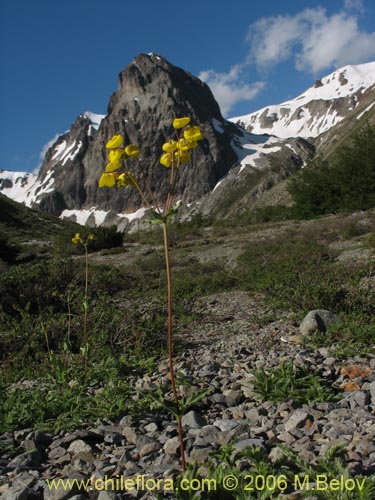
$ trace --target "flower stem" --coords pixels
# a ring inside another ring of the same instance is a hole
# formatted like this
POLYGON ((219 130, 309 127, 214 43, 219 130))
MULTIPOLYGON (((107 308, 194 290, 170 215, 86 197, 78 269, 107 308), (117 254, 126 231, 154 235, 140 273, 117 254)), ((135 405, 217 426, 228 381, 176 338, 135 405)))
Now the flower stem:
POLYGON ((85 250, 85 284, 84 303, 83 302, 84 309, 84 326, 83 324, 84 332, 83 340, 84 348, 84 371, 85 375, 87 374, 88 364, 88 348, 87 327, 88 305, 88 273, 89 275, 88 268, 88 247, 87 242, 84 246, 85 250))
POLYGON ((180 445, 181 459, 182 471, 186 470, 185 454, 181 416, 179 412, 179 401, 174 374, 173 359, 172 323, 172 289, 171 270, 169 254, 168 232, 167 223, 163 222, 163 232, 164 246, 167 280, 167 287, 168 299, 167 303, 168 313, 168 333, 167 337, 168 341, 168 349, 169 367, 172 390, 174 398, 178 411, 177 422, 180 445))

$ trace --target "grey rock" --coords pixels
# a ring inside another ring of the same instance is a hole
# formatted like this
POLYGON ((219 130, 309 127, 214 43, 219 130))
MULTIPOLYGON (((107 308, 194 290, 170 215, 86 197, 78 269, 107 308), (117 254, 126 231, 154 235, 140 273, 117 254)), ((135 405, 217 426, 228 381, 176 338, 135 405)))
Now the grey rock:
POLYGON ((168 439, 165 443, 163 447, 164 452, 169 455, 174 456, 175 456, 179 455, 180 451, 180 445, 178 436, 175 436, 175 437, 168 439))
POLYGON ((125 426, 124 428, 123 426, 122 432, 125 437, 127 442, 131 444, 136 444, 137 440, 137 433, 135 429, 133 427, 129 426, 125 426))
POLYGON ((2 500, 41 500, 41 496, 36 492, 27 486, 22 484, 21 482, 17 481, 16 483, 1 495, 2 500))
POLYGON ((190 453, 188 459, 189 462, 197 462, 200 464, 204 463, 208 459, 209 455, 213 453, 214 450, 211 446, 208 446, 204 447, 194 448, 190 453))
POLYGON ((237 427, 239 426, 239 422, 238 422, 231 420, 221 420, 221 419, 213 422, 213 425, 217 427, 222 431, 227 431, 232 430, 237 427))
POLYGON ((43 500, 66 500, 71 499, 77 495, 81 495, 78 485, 76 483, 72 483, 72 488, 70 489, 64 488, 61 483, 56 489, 47 487, 44 489, 43 496, 43 500))
POLYGON ((81 452, 86 452, 91 453, 92 451, 92 447, 87 443, 81 439, 74 440, 76 441, 71 442, 67 450, 67 451, 73 455, 75 455, 81 452))
POLYGON ((195 410, 191 410, 186 414, 182 417, 182 424, 184 427, 197 429, 204 427, 207 423, 203 416, 196 411, 195 410))
POLYGON ((160 443, 156 442, 158 441, 153 440, 153 441, 145 443, 140 449, 139 451, 140 457, 144 457, 158 451, 161 447, 160 443))
POLYGON ((228 407, 233 407, 239 405, 244 399, 243 393, 241 391, 235 390, 226 390, 222 392, 225 397, 225 402, 228 407))
POLYGON ((340 317, 334 313, 330 311, 321 309, 316 309, 318 310, 313 310, 308 313, 303 320, 300 326, 300 332, 304 335, 308 335, 316 331, 325 332, 329 326, 338 322, 341 321, 340 317))
POLYGON ((159 427, 155 422, 151 422, 151 423, 146 425, 145 427, 145 431, 149 433, 153 433, 158 431, 159 427))
POLYGON ((243 450, 249 447, 258 446, 263 447, 265 444, 264 439, 260 438, 250 438, 242 440, 234 444, 234 448, 237 450, 243 450))
POLYGON ((285 424, 285 429, 288 433, 289 432, 297 428, 298 427, 302 427, 305 423, 309 415, 309 414, 306 410, 300 409, 301 410, 296 410, 290 417, 285 424))
POLYGON ((15 469, 21 468, 21 469, 37 467, 41 464, 43 459, 42 455, 39 450, 33 450, 35 451, 27 452, 23 453, 17 456, 8 463, 8 468, 15 469))
POLYGON ((375 381, 373 381, 369 384, 369 388, 371 400, 371 403, 374 407, 375 405, 375 381))
POLYGON ((97 499, 98 500, 118 500, 121 498, 120 495, 114 492, 106 491, 101 491, 98 496, 97 499))

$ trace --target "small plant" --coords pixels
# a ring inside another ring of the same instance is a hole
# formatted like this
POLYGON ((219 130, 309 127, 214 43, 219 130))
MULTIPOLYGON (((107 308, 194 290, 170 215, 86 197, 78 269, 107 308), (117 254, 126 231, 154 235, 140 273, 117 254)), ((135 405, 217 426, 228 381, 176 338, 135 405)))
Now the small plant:
POLYGON ((88 248, 89 242, 94 241, 94 236, 90 233, 84 241, 81 237, 80 233, 76 233, 72 239, 72 243, 76 245, 79 244, 84 248, 85 254, 85 280, 83 304, 84 315, 83 334, 83 346, 80 348, 84 358, 84 371, 86 375, 88 366, 88 347, 87 324, 87 320, 89 307, 88 294, 89 263, 88 258, 88 248))
POLYGON ((105 168, 105 172, 100 176, 99 187, 121 187, 128 186, 137 189, 143 202, 154 217, 148 222, 152 224, 158 224, 162 225, 166 274, 167 280, 167 309, 168 313, 167 324, 167 334, 169 369, 174 403, 164 400, 165 407, 173 412, 177 420, 180 445, 182 470, 186 469, 183 435, 181 420, 183 408, 177 392, 173 362, 173 345, 172 330, 173 322, 172 299, 172 278, 169 247, 168 223, 177 211, 177 206, 173 206, 174 194, 178 170, 181 164, 191 162, 191 151, 198 147, 198 141, 203 139, 200 127, 196 126, 190 126, 190 117, 174 118, 173 125, 177 138, 169 140, 162 145, 163 152, 160 158, 161 165, 170 169, 169 188, 166 199, 162 206, 155 197, 147 179, 143 179, 145 187, 143 190, 136 175, 129 170, 121 171, 123 161, 139 156, 139 148, 133 144, 123 146, 124 140, 121 135, 115 135, 107 142, 106 147, 109 151, 108 156, 109 161, 105 168))
POLYGON ((260 396, 263 400, 270 400, 279 402, 292 399, 301 404, 305 403, 333 401, 337 399, 337 395, 327 381, 316 371, 312 373, 307 367, 295 367, 292 362, 283 362, 278 367, 269 369, 259 368, 251 371, 255 378, 252 383, 254 392, 260 396))

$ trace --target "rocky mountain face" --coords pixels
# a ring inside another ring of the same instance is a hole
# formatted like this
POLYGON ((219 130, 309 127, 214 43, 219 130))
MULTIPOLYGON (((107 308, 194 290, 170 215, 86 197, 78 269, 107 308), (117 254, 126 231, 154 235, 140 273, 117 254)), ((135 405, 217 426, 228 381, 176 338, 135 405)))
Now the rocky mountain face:
POLYGON ((137 191, 129 188, 116 189, 98 188, 98 181, 107 161, 105 144, 113 134, 122 134, 127 142, 137 144, 141 152, 139 159, 127 165, 137 176, 142 187, 144 177, 148 179, 157 199, 163 201, 168 189, 169 173, 159 162, 163 143, 174 134, 172 123, 175 116, 190 116, 193 124, 200 126, 205 138, 194 152, 194 166, 188 164, 180 166, 176 189, 176 200, 180 199, 187 203, 197 200, 212 189, 220 178, 227 173, 237 158, 231 142, 237 127, 223 119, 219 107, 207 85, 187 72, 171 64, 165 59, 155 54, 140 54, 120 73, 118 90, 111 96, 108 107, 108 113, 105 117, 87 113, 79 116, 68 132, 58 138, 47 152, 35 183, 28 190, 22 201, 29 205, 56 215, 70 214, 75 210, 85 209, 111 213, 107 219, 113 220, 113 214, 134 212, 143 205, 137 191))
POLYGON ((291 175, 317 154, 328 155, 357 128, 366 121, 375 122, 375 62, 356 66, 346 66, 321 79, 297 98, 276 106, 269 106, 251 114, 226 120, 222 117, 219 107, 207 85, 186 71, 173 65, 161 56, 154 54, 140 54, 120 73, 118 90, 110 97, 107 116, 87 112, 79 116, 68 132, 59 137, 47 152, 37 178, 31 174, 0 171, 0 191, 16 200, 56 215, 89 225, 116 224, 122 229, 132 220, 143 215, 142 202, 136 190, 129 188, 111 189, 98 187, 98 181, 106 163, 105 144, 113 134, 123 134, 126 142, 138 144, 141 152, 139 159, 129 162, 128 167, 140 180, 141 186, 147 176, 157 200, 163 201, 168 189, 169 171, 159 164, 162 144, 173 135, 172 120, 178 116, 190 116, 193 124, 201 126, 205 138, 194 152, 194 165, 187 164, 180 166, 176 190, 176 201, 181 200, 184 206, 193 206, 202 213, 223 216, 261 204, 288 203, 286 192, 280 186, 291 175))
POLYGON ((129 189, 111 190, 98 188, 98 180, 106 162, 104 144, 114 134, 123 134, 127 143, 137 144, 141 151, 139 160, 136 165, 129 165, 139 177, 147 177, 158 200, 164 200, 168 190, 169 172, 159 162, 163 143, 174 134, 171 121, 177 116, 189 116, 193 124, 200 125, 205 139, 195 151, 194 166, 188 164, 180 166, 176 189, 176 198, 188 202, 196 200, 212 189, 220 177, 227 173, 237 158, 231 146, 232 132, 235 128, 224 120, 217 104, 208 86, 187 72, 172 65, 162 57, 155 54, 141 54, 121 73, 118 91, 111 96, 108 108, 108 115, 104 119, 83 161, 85 172, 84 188, 87 196, 86 206, 94 206, 118 212, 137 210, 141 205, 141 199, 136 191, 129 189))

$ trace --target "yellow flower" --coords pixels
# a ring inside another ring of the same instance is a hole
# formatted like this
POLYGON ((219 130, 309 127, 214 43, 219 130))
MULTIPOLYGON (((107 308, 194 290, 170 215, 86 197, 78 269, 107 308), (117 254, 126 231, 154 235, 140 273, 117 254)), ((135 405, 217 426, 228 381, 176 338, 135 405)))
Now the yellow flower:
POLYGON ((113 149, 109 152, 108 157, 110 163, 119 161, 121 160, 123 156, 124 150, 120 148, 116 148, 118 149, 113 149))
POLYGON ((111 187, 115 185, 116 175, 112 173, 103 173, 99 181, 99 187, 111 187))
POLYGON ((132 176, 129 172, 124 172, 118 176, 116 180, 118 188, 119 187, 130 186, 134 186, 135 184, 134 180, 132 176))
POLYGON ((125 147, 125 152, 128 157, 134 157, 139 155, 139 149, 136 145, 132 144, 129 145, 125 147))
POLYGON ((169 140, 169 141, 163 144, 162 148, 164 152, 168 153, 172 153, 177 150, 177 142, 175 141, 169 140))
POLYGON ((80 233, 76 233, 72 239, 72 243, 75 244, 82 243, 82 240, 80 236, 80 233))
POLYGON ((194 142, 198 141, 203 139, 203 136, 201 130, 199 126, 194 126, 187 128, 184 132, 184 138, 189 141, 194 142))
POLYGON ((177 165, 178 167, 179 163, 186 163, 190 161, 191 157, 190 152, 187 150, 180 150, 178 154, 177 155, 177 165))
POLYGON ((188 117, 184 117, 180 118, 175 118, 173 122, 173 126, 175 129, 179 129, 184 127, 190 123, 190 118, 188 117))
POLYGON ((180 138, 178 142, 178 149, 180 149, 182 151, 186 151, 190 149, 192 149, 198 146, 198 143, 194 141, 188 141, 188 140, 184 138, 180 138))
POLYGON ((113 162, 108 163, 105 168, 106 172, 112 172, 119 169, 121 166, 121 162, 119 161, 111 161, 113 162))
POLYGON ((88 239, 88 241, 93 241, 95 238, 96 237, 92 234, 89 234, 88 239))
POLYGON ((121 147, 123 143, 123 137, 120 135, 115 135, 107 142, 106 147, 108 149, 112 149, 121 147))
POLYGON ((168 168, 171 167, 172 163, 172 155, 169 153, 165 153, 161 156, 160 161, 160 163, 164 166, 168 168))

